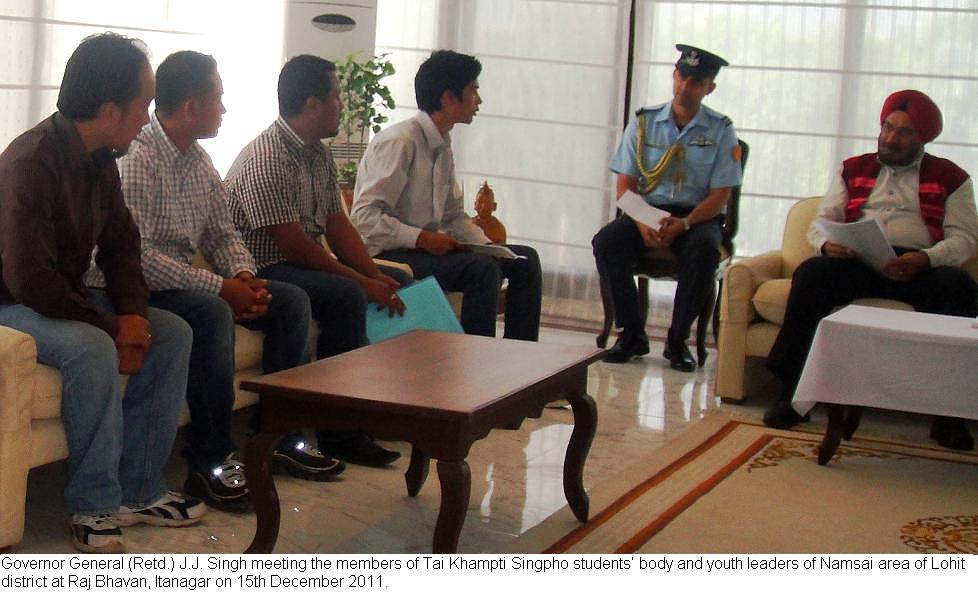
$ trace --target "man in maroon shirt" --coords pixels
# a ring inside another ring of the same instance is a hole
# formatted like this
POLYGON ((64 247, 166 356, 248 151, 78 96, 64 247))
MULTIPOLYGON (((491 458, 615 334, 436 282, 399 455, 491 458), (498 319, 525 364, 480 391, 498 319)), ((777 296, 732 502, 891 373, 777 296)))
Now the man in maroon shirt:
POLYGON ((201 502, 168 491, 161 473, 173 443, 186 384, 191 329, 177 316, 147 307, 148 289, 141 272, 139 232, 123 202, 115 155, 125 150, 148 119, 148 106, 154 94, 154 79, 145 53, 135 40, 109 33, 85 38, 68 61, 58 99, 58 112, 14 140, 0 156, 0 324, 30 334, 36 342, 39 362, 58 369, 62 378, 61 415, 68 446, 68 484, 65 493, 73 542, 79 550, 104 553, 122 551, 120 526, 142 523, 164 526, 183 526, 197 522, 207 509, 201 502), (87 290, 82 281, 93 251, 106 279, 106 291, 87 290), (119 373, 131 376, 123 391, 119 373))

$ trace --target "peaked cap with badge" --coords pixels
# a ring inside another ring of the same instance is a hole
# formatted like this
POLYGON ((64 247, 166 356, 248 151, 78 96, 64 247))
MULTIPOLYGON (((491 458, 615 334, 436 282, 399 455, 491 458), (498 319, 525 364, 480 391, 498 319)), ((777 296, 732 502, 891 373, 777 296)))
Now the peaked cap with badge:
POLYGON ((676 44, 676 49, 682 53, 676 64, 676 68, 683 76, 691 76, 698 79, 715 78, 721 67, 730 66, 726 60, 710 52, 686 44, 676 44))
MULTIPOLYGON (((716 146, 722 130, 732 126, 729 118, 702 105, 699 116, 687 136, 668 140, 663 151, 652 161, 647 161, 643 151, 636 151, 634 162, 637 171, 637 190, 644 195, 652 194, 663 181, 671 178, 673 199, 683 188, 683 184, 687 177, 685 158, 688 148, 710 149, 716 146)), ((675 44, 681 55, 675 66, 682 76, 700 79, 714 78, 722 66, 730 66, 726 60, 710 52, 685 44, 675 44)), ((671 111, 671 101, 657 106, 640 109, 636 112, 635 147, 640 148, 648 145, 650 141, 647 131, 651 130, 656 120, 663 120, 671 111)), ((740 146, 735 144, 729 151, 734 162, 740 162, 740 146)), ((658 136, 653 132, 650 137, 658 136)))

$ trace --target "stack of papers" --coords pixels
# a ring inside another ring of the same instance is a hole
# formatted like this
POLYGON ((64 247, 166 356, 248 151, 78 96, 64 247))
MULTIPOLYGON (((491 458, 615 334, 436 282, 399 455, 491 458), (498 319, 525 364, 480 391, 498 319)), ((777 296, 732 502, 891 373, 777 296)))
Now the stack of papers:
POLYGON ((877 270, 882 270, 883 265, 890 260, 896 258, 894 250, 886 239, 882 229, 876 219, 870 219, 849 223, 841 223, 821 218, 817 218, 814 223, 817 230, 826 240, 845 246, 854 251, 859 259, 869 266, 877 270))
POLYGON ((507 247, 503 245, 493 244, 459 243, 459 246, 476 253, 485 254, 496 258, 515 259, 526 259, 527 257, 516 254, 507 247))

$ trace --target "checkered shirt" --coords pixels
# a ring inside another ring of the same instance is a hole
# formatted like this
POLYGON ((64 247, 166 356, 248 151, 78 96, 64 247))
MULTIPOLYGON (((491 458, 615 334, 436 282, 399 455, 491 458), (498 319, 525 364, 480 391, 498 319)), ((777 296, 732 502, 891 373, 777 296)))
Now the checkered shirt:
POLYGON ((327 216, 342 211, 334 161, 328 149, 320 142, 305 144, 281 117, 242 150, 232 166, 226 179, 229 203, 233 220, 255 258, 259 269, 286 261, 273 238, 265 229, 269 226, 294 222, 298 222, 309 237, 318 243, 324 233, 324 224, 327 216))
MULTIPOLYGON (((226 188, 206 152, 195 141, 186 154, 182 154, 167 136, 154 113, 150 122, 140 132, 127 154, 118 160, 125 201, 140 230, 142 242, 142 266, 144 275, 151 290, 184 289, 220 293, 223 277, 231 277, 241 271, 256 272, 254 261, 231 220, 226 198, 226 188), (198 249, 218 273, 192 266, 193 258, 198 249)), ((98 286, 100 271, 90 283, 98 286)))

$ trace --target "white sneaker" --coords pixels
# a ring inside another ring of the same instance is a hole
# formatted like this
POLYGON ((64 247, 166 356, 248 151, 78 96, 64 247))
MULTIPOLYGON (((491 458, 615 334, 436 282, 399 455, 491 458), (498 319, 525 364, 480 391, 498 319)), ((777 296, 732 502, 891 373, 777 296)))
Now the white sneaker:
POLYGON ((125 549, 121 540, 122 533, 115 518, 110 515, 94 515, 96 516, 74 514, 67 520, 74 547, 80 551, 88 553, 123 553, 125 549))
POLYGON ((208 510, 207 507, 200 499, 169 491, 152 504, 144 508, 135 510, 121 505, 116 517, 119 526, 130 526, 141 523, 157 526, 174 527, 182 527, 197 524, 208 510))

